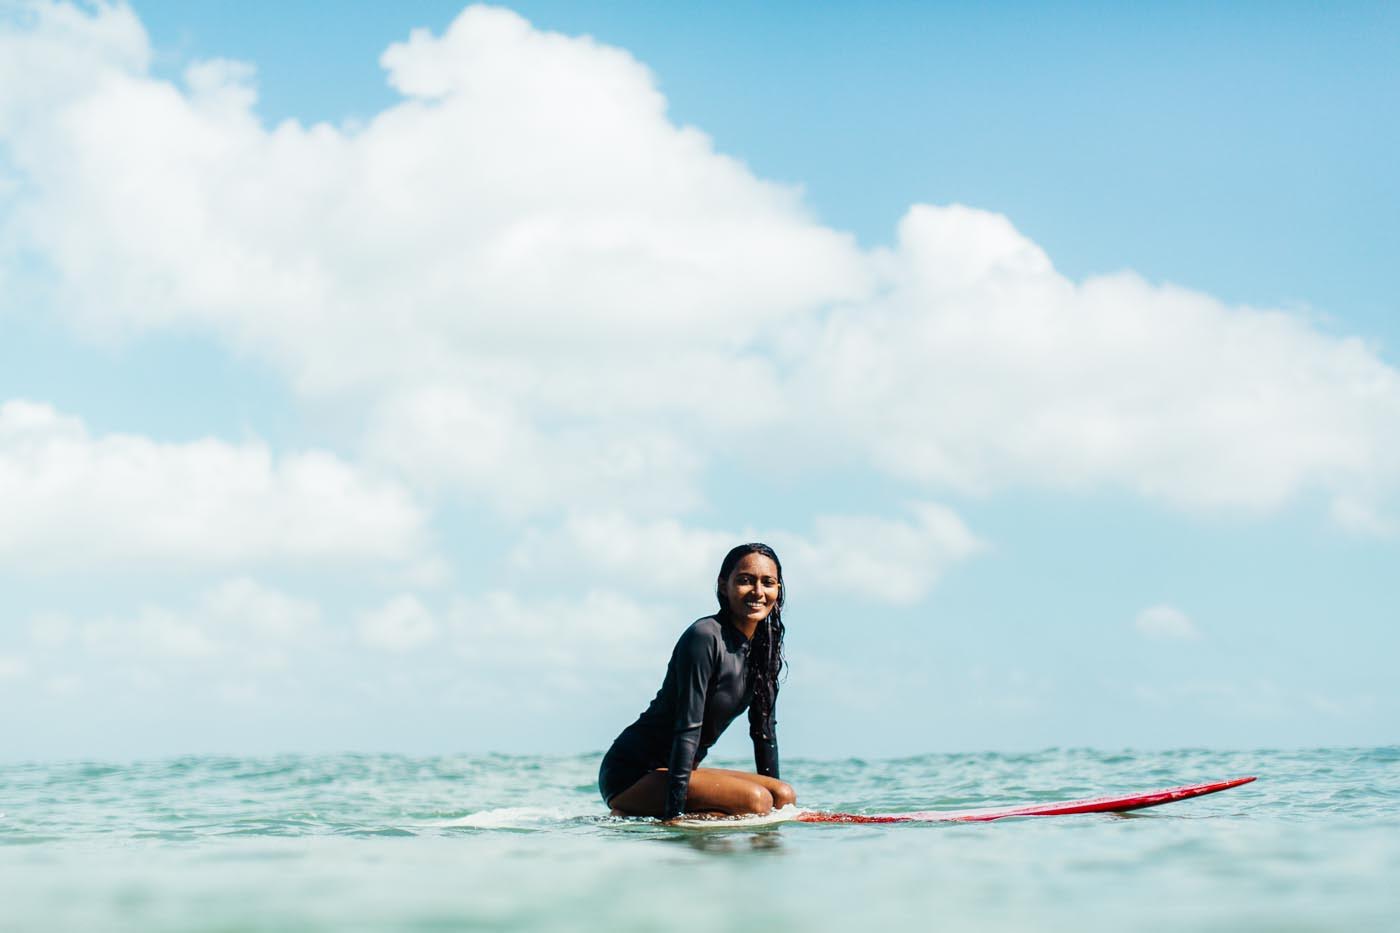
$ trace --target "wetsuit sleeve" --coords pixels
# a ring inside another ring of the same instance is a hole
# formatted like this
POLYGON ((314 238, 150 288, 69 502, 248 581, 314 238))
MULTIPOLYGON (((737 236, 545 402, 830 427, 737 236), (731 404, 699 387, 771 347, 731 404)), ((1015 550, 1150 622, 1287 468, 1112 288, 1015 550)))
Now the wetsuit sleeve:
POLYGON ((779 779, 779 758, 776 734, 776 717, 772 715, 766 723, 759 722, 751 707, 750 724, 750 733, 753 740, 755 765, 758 774, 779 779))
POLYGON ((671 819, 684 812, 689 783, 701 737, 707 693, 717 660, 717 654, 713 639, 696 626, 686 631, 677 644, 672 660, 675 676, 674 718, 671 748, 667 764, 669 777, 662 819, 671 819))

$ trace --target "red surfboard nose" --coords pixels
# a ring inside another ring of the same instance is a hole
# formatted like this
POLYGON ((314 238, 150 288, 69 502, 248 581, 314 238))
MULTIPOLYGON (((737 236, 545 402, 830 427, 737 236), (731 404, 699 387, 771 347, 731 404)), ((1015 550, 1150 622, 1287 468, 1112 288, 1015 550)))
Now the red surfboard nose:
POLYGON ((1256 780, 1255 775, 1120 796, 1109 796, 1077 800, 962 811, 924 811, 890 814, 869 814, 806 812, 797 817, 797 821, 812 823, 847 823, 872 824, 914 822, 985 822, 1012 817, 1065 815, 1087 813, 1122 812, 1151 807, 1227 790, 1256 780))

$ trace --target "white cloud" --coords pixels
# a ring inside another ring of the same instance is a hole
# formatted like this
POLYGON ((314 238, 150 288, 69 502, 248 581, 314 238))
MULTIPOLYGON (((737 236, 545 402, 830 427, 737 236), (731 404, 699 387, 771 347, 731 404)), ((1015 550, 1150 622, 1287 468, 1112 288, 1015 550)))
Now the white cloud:
POLYGON ((472 733, 499 733, 519 729, 536 730, 542 722, 588 721, 594 731, 589 739, 575 734, 574 744, 595 745, 615 733, 622 723, 610 721, 598 731, 596 710, 611 710, 618 720, 632 717, 660 683, 671 648, 686 626, 699 614, 653 597, 636 597, 599 587, 575 596, 564 597, 526 591, 494 590, 453 601, 441 616, 447 652, 434 652, 434 662, 449 665, 434 706, 469 711, 472 733))
POLYGON ((1137 614, 1134 621, 1134 627, 1143 637, 1165 640, 1196 640, 1200 638, 1200 634, 1195 624, 1187 614, 1172 606, 1165 604, 1159 604, 1144 609, 1137 614))
POLYGON ((605 580, 630 592, 708 598, 719 563, 728 549, 746 538, 726 532, 691 527, 673 519, 637 520, 622 512, 574 512, 559 527, 528 529, 511 552, 511 565, 533 577, 546 576, 553 579, 605 580))
POLYGON ((0 654, 0 683, 9 680, 16 680, 24 677, 28 672, 28 665, 25 659, 19 656, 6 654, 0 654))
POLYGON ((971 556, 986 547, 951 509, 935 503, 911 503, 909 521, 868 516, 817 516, 813 521, 813 532, 808 537, 774 532, 774 546, 783 548, 785 575, 798 587, 810 586, 815 591, 854 594, 892 605, 911 604, 921 599, 951 565, 971 556))
POLYGON ((63 674, 50 677, 44 681, 43 688, 46 694, 56 697, 71 697, 83 692, 85 680, 77 675, 69 674, 63 674))
POLYGON ((1393 537, 1397 532, 1397 525, 1395 521, 1379 513, 1373 505, 1363 500, 1347 495, 1341 495, 1333 499, 1329 514, 1335 524, 1346 530, 1357 534, 1385 538, 1393 537))
POLYGON ((133 660, 139 664, 178 661, 215 663, 221 672, 236 669, 267 670, 285 668, 290 662, 290 653, 325 640, 320 626, 321 610, 316 603, 278 591, 248 578, 237 578, 206 588, 190 606, 178 609, 146 604, 131 616, 107 616, 79 623, 81 647, 90 652, 133 660))
POLYGON ((68 617, 60 613, 47 612, 31 618, 29 625, 30 640, 34 645, 44 649, 61 648, 68 644, 73 634, 73 624, 68 617))
POLYGON ((220 630, 242 629, 257 640, 275 642, 295 642, 313 634, 321 619, 321 609, 313 602, 278 591, 245 577, 228 580, 209 589, 202 595, 200 614, 209 620, 211 625, 220 630))
POLYGON ((264 697, 315 694, 362 698, 365 694, 396 702, 427 702, 447 684, 453 699, 485 714, 497 702, 521 700, 521 684, 528 678, 531 708, 556 709, 562 697, 599 696, 636 703, 659 676, 675 638, 705 607, 691 613, 655 596, 637 598, 600 587, 569 596, 495 589, 434 604, 412 593, 400 593, 350 616, 348 631, 328 621, 319 603, 244 577, 221 582, 183 599, 144 604, 132 610, 86 617, 47 612, 29 618, 31 657, 0 655, 0 679, 24 676, 77 677, 80 671, 97 686, 133 688, 148 696, 211 696, 243 701, 264 697), (384 653, 413 654, 412 677, 382 669, 384 653))
POLYGON ((669 519, 697 504, 707 470, 722 459, 757 468, 873 467, 935 495, 1023 486, 1059 489, 1119 488, 1184 509, 1265 512, 1318 492, 1346 528, 1382 528, 1400 480, 1400 375, 1360 340, 1329 337, 1296 315, 1242 307, 1124 273, 1071 282, 1004 217, 970 208, 915 205, 901 221, 896 248, 862 253, 851 238, 814 222, 795 190, 759 180, 695 129, 672 125, 650 72, 621 50, 534 29, 510 11, 472 6, 439 37, 420 30, 382 56, 388 79, 406 98, 358 128, 258 123, 250 68, 221 60, 192 66, 182 89, 150 76, 148 42, 130 11, 47 6, 0 38, 0 133, 15 177, 5 232, 11 276, 42 256, 69 320, 83 333, 202 327, 277 363, 302 392, 368 404, 365 454, 429 488, 456 489, 515 515, 557 514, 576 502, 669 519))
POLYGON ((425 517, 401 485, 374 477, 324 452, 310 452, 275 457, 266 446, 255 442, 234 445, 214 439, 162 444, 140 436, 116 434, 93 437, 81 421, 41 404, 11 400, 0 405, 0 560, 11 568, 53 570, 158 562, 163 571, 180 566, 388 561, 403 565, 426 559, 425 517))
POLYGON ((622 513, 573 513, 556 529, 529 531, 512 553, 512 564, 519 569, 556 578, 582 575, 645 593, 664 593, 676 599, 701 597, 709 611, 714 578, 725 553, 737 543, 762 539, 774 547, 782 562, 789 593, 836 593, 861 596, 892 605, 910 604, 923 596, 950 566, 986 547, 951 509, 934 503, 912 503, 908 520, 852 515, 817 515, 808 534, 777 529, 722 531, 690 527, 676 520, 638 521, 622 513))
POLYGON ((284 703, 318 675, 332 656, 342 660, 344 639, 324 625, 319 604, 242 577, 225 580, 184 598, 92 615, 73 615, 52 611, 38 612, 28 619, 30 650, 25 666, 47 693, 64 698, 78 693, 108 697, 115 703, 155 701, 169 705, 210 697, 232 699, 279 693, 284 703))
POLYGON ((460 389, 433 387, 390 397, 375 412, 364 444, 368 459, 394 467, 424 489, 491 491, 491 505, 514 516, 553 512, 574 502, 626 502, 629 510, 664 514, 693 507, 700 498, 696 486, 701 460, 673 431, 651 421, 634 419, 568 426, 548 431, 532 425, 530 413, 497 397, 478 398, 460 389))
POLYGON ((1208 296, 1168 286, 1155 287, 1128 273, 1092 278, 1077 284, 1057 275, 1044 254, 1000 216, 961 207, 919 207, 903 219, 888 296, 832 315, 810 362, 805 392, 826 427, 872 455, 883 468, 915 480, 977 492, 1020 483, 1072 489, 1111 484, 1187 508, 1273 509, 1311 489, 1331 493, 1393 491, 1400 472, 1400 376, 1359 340, 1327 338, 1298 317, 1279 312, 1228 307, 1208 296))
MULTIPOLYGON (((267 131, 254 119, 248 70, 222 61, 192 68, 187 94, 148 76, 142 55, 107 56, 82 77, 50 65, 42 50, 58 42, 92 44, 111 25, 100 11, 85 35, 74 37, 74 16, 41 13, 34 28, 8 40, 29 85, 44 88, 52 99, 6 133, 26 183, 17 231, 54 261, 79 318, 93 326, 126 329, 197 320, 275 356, 306 389, 447 375, 516 347, 554 346, 562 355, 623 358, 663 347, 736 347, 760 328, 827 299, 858 294, 865 272, 852 240, 810 220, 795 191, 757 180, 695 130, 671 125, 651 75, 625 52, 537 30, 506 10, 472 6, 439 38, 420 31, 383 55, 389 81, 409 98, 355 131, 287 122, 267 131)), ((128 22, 121 45, 136 44, 128 22)))
POLYGON ((496 682, 517 683, 521 674, 538 675, 558 689, 584 689, 597 684, 599 672, 623 674, 645 670, 652 673, 692 618, 668 603, 654 600, 640 601, 600 587, 577 598, 521 597, 510 591, 495 591, 455 602, 447 614, 455 651, 475 668, 494 671, 496 682))
POLYGON ((407 652, 425 645, 436 637, 439 625, 433 614, 414 596, 402 593, 378 608, 360 614, 358 630, 361 641, 366 645, 399 653, 407 652))

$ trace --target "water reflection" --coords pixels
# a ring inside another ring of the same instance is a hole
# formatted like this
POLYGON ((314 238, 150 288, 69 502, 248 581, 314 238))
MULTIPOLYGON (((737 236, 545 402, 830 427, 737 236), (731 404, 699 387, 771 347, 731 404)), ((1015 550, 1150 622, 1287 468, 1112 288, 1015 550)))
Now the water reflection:
POLYGON ((698 851, 716 854, 730 855, 752 852, 775 853, 783 851, 782 833, 775 827, 758 830, 730 831, 703 830, 688 832, 674 841, 683 842, 698 851))
POLYGON ((783 850, 784 843, 780 825, 752 826, 723 826, 722 820, 700 826, 667 826, 650 819, 608 816, 581 818, 580 823, 610 833, 640 834, 649 841, 671 845, 684 845, 701 852, 730 855, 754 852, 775 852, 783 850))

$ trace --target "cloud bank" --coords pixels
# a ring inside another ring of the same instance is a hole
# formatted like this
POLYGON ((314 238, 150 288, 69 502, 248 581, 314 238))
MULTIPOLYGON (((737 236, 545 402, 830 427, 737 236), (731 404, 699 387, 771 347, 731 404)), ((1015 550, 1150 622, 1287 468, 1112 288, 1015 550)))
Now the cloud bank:
MULTIPOLYGON (((0 12, 0 322, 51 318, 76 339, 141 341, 156 334, 196 334, 275 369, 310 415, 336 413, 340 448, 279 450, 258 440, 161 442, 137 433, 102 433, 42 400, 0 400, 0 569, 23 578, 98 568, 188 572, 226 582, 143 605, 35 614, 29 641, 1 629, 0 685, 39 685, 56 696, 179 681, 186 698, 208 688, 234 704, 261 697, 275 711, 298 682, 333 718, 371 695, 377 709, 511 711, 522 730, 604 704, 630 715, 654 682, 681 620, 709 608, 716 560, 735 540, 766 538, 779 549, 804 620, 828 624, 847 598, 869 603, 872 615, 919 606, 948 571, 992 546, 948 504, 1023 492, 1128 494, 1173 510, 1254 519, 1306 502, 1352 533, 1391 536, 1400 470, 1400 373, 1362 340, 1332 335, 1302 314, 1239 305, 1125 272, 1071 280, 1006 217, 964 205, 910 205, 887 247, 867 249, 812 214, 799 189, 762 179, 696 129, 673 122, 653 74, 624 50, 535 28, 507 9, 473 5, 440 34, 416 30, 380 59, 399 101, 361 124, 267 123, 258 116, 255 67, 226 59, 192 63, 178 82, 156 76, 149 37, 130 8, 27 2, 0 12), (389 567, 391 577, 346 593, 288 593, 248 577, 317 568, 354 578, 389 567), (465 582, 425 592, 418 582, 452 561, 465 582)), ((1046 705, 1050 682, 1017 671, 1004 682, 971 678, 993 719, 1046 705)), ((1194 621, 1172 606, 1153 606, 1134 620, 1143 638, 1196 639, 1194 621)), ((796 648, 807 683, 845 679, 860 662, 796 648)), ((918 691, 918 675, 875 686, 874 698, 918 691)))
POLYGON ((1139 634, 1149 639, 1191 641, 1197 640, 1202 636, 1194 622, 1186 613, 1175 607, 1167 604, 1157 604, 1141 610, 1134 619, 1134 626, 1139 634))
POLYGON ((118 434, 93 437, 81 420, 39 403, 7 400, 0 407, 0 561, 7 569, 40 572, 157 566, 164 573, 176 568, 387 563, 405 570, 432 564, 425 514, 402 485, 375 476, 328 453, 315 451, 277 456, 259 441, 235 445, 211 438, 185 443, 158 443, 144 437, 118 434))
POLYGON ((923 597, 949 567, 980 552, 986 546, 951 509, 933 502, 910 503, 907 518, 888 519, 857 515, 817 514, 808 532, 779 527, 738 527, 726 530, 696 528, 673 519, 637 521, 622 513, 573 512, 556 528, 532 528, 510 553, 512 566, 525 574, 590 583, 602 581, 627 591, 680 597, 686 595, 709 604, 720 559, 736 542, 761 540, 771 543, 782 559, 788 591, 819 596, 842 594, 889 605, 909 605, 923 597))
POLYGON ((967 207, 914 205, 900 222, 894 247, 869 251, 809 215, 798 191, 759 179, 694 128, 672 124, 652 74, 623 50, 540 30, 506 9, 470 6, 440 36, 417 30, 380 60, 402 101, 359 126, 260 122, 251 66, 219 60, 192 65, 181 87, 151 76, 149 41, 130 9, 39 4, 6 26, 0 41, 0 136, 7 170, 4 263, 9 277, 43 273, 55 307, 77 332, 128 335, 197 327, 275 363, 306 398, 363 401, 371 412, 361 453, 418 486, 523 516, 561 513, 582 497, 650 518, 676 517, 704 502, 704 476, 719 463, 778 470, 869 469, 916 494, 984 494, 1007 488, 1124 489, 1175 508, 1263 513, 1318 494, 1347 528, 1383 530, 1400 469, 1400 375, 1359 339, 1330 337, 1297 314, 1238 306, 1124 273, 1071 282, 1004 217, 967 207))

